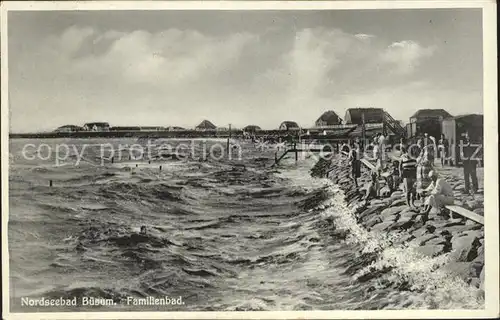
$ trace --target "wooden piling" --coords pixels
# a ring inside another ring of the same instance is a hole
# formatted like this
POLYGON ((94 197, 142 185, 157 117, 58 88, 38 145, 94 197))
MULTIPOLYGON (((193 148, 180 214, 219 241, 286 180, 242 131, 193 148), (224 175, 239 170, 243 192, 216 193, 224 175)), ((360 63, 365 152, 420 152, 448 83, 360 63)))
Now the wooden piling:
POLYGON ((114 161, 114 157, 111 158, 111 162, 113 165, 114 161))
POLYGON ((52 187, 53 186, 53 182, 51 179, 49 182, 49 186, 52 187))
POLYGON ((162 170, 162 166, 160 164, 159 169, 160 172, 162 170))

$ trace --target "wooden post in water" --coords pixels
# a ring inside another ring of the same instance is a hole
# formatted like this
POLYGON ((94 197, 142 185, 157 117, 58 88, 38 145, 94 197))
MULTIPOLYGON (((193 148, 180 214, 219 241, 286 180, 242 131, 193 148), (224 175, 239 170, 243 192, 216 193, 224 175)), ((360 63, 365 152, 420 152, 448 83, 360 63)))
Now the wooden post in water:
POLYGON ((230 151, 230 146, 231 130, 231 124, 229 124, 229 134, 227 140, 227 145, 226 147, 227 151, 227 155, 229 155, 230 151))
POLYGON ((111 162, 113 165, 114 161, 114 157, 111 158, 111 162))
POLYGON ((159 169, 160 172, 162 170, 162 166, 160 164, 159 169))
POLYGON ((49 182, 49 186, 52 187, 53 186, 53 182, 51 179, 49 182))

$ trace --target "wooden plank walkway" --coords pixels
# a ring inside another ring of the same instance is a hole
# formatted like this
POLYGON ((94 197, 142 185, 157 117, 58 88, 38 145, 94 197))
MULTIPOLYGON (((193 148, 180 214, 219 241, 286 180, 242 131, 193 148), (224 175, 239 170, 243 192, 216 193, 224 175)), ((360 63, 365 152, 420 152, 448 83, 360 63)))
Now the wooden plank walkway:
POLYGON ((484 225, 484 217, 477 214, 462 207, 454 205, 448 205, 444 207, 452 212, 452 213, 456 213, 466 218, 481 224, 484 225))

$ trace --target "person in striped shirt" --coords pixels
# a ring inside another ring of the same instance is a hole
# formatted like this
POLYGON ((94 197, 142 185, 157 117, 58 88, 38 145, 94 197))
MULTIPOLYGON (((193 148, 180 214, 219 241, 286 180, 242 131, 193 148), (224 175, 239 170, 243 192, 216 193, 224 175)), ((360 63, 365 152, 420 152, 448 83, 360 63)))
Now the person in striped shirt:
POLYGON ((401 149, 402 154, 400 158, 400 163, 399 168, 400 176, 403 180, 404 190, 406 197, 406 202, 409 207, 414 208, 414 202, 416 199, 416 194, 415 187, 417 171, 417 161, 412 157, 408 154, 406 147, 401 149))

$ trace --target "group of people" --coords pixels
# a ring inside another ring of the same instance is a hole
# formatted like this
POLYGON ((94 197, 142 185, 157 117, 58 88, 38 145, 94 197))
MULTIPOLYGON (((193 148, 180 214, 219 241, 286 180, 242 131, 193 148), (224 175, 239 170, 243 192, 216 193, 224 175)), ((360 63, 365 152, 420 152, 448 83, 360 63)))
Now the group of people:
MULTIPOLYGON (((444 166, 445 161, 449 156, 449 146, 448 141, 443 134, 438 143, 431 137, 425 134, 423 138, 417 140, 416 146, 408 146, 402 138, 399 145, 400 159, 392 161, 392 166, 385 168, 384 163, 384 145, 385 137, 379 133, 373 141, 376 164, 375 168, 371 173, 371 179, 365 195, 365 201, 379 196, 380 190, 379 178, 383 176, 391 193, 399 188, 402 182, 407 205, 416 209, 415 200, 420 199, 424 200, 421 212, 427 215, 433 208, 439 212, 441 208, 454 202, 453 189, 447 181, 438 174, 434 167, 436 152, 441 160, 441 165, 444 166)), ((464 169, 465 187, 463 192, 469 194, 471 190, 470 186, 472 181, 472 192, 476 193, 478 189, 478 184, 476 172, 477 163, 473 156, 475 150, 471 145, 469 134, 465 133, 465 143, 462 149, 461 157, 464 169)), ((357 180, 361 175, 360 148, 359 143, 355 142, 351 149, 349 160, 355 185, 359 186, 357 180)))

